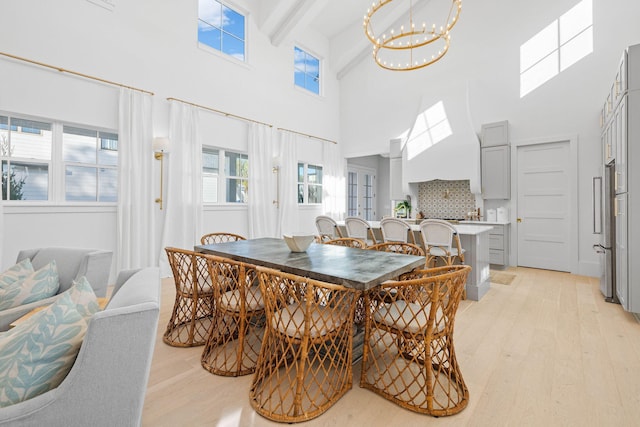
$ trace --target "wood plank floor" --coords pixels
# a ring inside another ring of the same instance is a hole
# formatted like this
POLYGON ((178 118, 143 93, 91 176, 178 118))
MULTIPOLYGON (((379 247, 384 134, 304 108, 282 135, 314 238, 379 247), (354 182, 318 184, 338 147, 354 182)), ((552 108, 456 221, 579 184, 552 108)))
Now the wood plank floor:
MULTIPOLYGON (((494 284, 480 302, 462 301, 456 318, 455 343, 458 359, 470 393, 469 406, 459 414, 442 418, 434 418, 407 411, 366 390, 359 388, 360 363, 354 364, 354 386, 335 406, 318 418, 301 424, 307 426, 408 426, 421 425, 458 426, 637 426, 640 419, 640 323, 618 305, 604 302, 596 278, 525 268, 511 268, 506 271, 517 276, 510 285, 494 284)), ((162 343, 161 335, 168 321, 175 294, 172 281, 166 278, 163 282, 162 306, 156 345, 143 414, 143 426, 270 426, 281 425, 262 418, 252 410, 247 398, 252 376, 228 378, 211 375, 200 366, 201 348, 174 348, 162 343)))

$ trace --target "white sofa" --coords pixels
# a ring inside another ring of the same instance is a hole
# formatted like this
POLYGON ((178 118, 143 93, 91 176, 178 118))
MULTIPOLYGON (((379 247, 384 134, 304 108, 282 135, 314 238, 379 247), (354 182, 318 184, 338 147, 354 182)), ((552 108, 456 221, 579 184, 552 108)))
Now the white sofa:
MULTIPOLYGON (((44 248, 21 250, 17 257, 17 263, 29 258, 35 270, 42 268, 52 260, 56 261, 60 285, 59 294, 70 288, 73 281, 85 276, 92 287, 97 297, 105 297, 106 293, 113 256, 112 251, 91 249, 54 247, 44 248)), ((39 306, 52 304, 57 295, 49 298, 5 310, 0 311, 0 331, 6 331, 12 322, 39 306)))
POLYGON ((137 426, 141 424, 142 410, 155 342, 159 313, 161 281, 158 268, 151 267, 136 271, 127 271, 119 275, 113 295, 105 310, 97 312, 92 317, 77 358, 70 372, 58 387, 32 399, 0 409, 0 426, 45 426, 49 427, 88 426, 94 427, 109 426, 137 426))

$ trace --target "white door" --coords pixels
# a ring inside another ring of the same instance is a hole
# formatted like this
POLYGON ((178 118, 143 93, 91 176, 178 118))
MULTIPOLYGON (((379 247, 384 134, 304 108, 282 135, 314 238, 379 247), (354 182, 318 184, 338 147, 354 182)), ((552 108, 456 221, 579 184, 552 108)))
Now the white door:
POLYGON ((562 141, 540 144, 519 146, 517 153, 517 189, 518 265, 528 267, 571 272, 570 249, 571 212, 570 145, 569 141, 562 141))
POLYGON ((376 190, 375 171, 368 169, 349 166, 348 170, 347 207, 347 216, 356 216, 366 220, 376 220, 375 200, 376 190))

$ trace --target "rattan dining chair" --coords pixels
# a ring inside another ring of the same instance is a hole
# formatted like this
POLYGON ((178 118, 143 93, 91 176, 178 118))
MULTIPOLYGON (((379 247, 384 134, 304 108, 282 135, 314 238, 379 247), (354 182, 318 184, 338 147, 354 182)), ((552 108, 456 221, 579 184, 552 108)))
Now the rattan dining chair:
POLYGON ((353 216, 345 217, 345 228, 347 233, 347 237, 357 238, 365 241, 368 245, 372 245, 377 243, 373 230, 369 223, 365 220, 361 218, 353 216))
POLYGON ((369 389, 404 408, 420 413, 436 416, 444 416, 458 413, 468 405, 469 393, 457 361, 453 341, 455 316, 470 267, 457 265, 413 271, 402 275, 398 281, 386 281, 380 286, 365 292, 365 304, 376 308, 368 313, 365 323, 365 334, 360 386, 369 389))
POLYGON ((250 401, 253 408, 262 416, 270 420, 288 423, 306 421, 323 414, 352 387, 352 347, 354 307, 358 291, 353 289, 257 266, 258 274, 264 298, 267 317, 265 333, 256 371, 250 390, 250 401))
POLYGON ((171 316, 163 336, 163 341, 171 346, 182 347, 187 347, 203 345, 206 341, 207 335, 213 316, 213 290, 206 261, 203 255, 193 251, 168 247, 165 248, 172 271, 176 292, 175 300, 171 316))
POLYGON ((204 245, 212 244, 229 242, 241 240, 246 240, 246 238, 240 235, 232 233, 218 232, 213 233, 204 234, 201 238, 201 244, 204 245))
POLYGON ((345 238, 340 238, 329 240, 322 242, 322 243, 347 247, 364 249, 368 247, 364 240, 355 238, 347 237, 343 237, 345 238))
POLYGON ((318 215, 315 220, 316 227, 318 232, 318 237, 317 241, 321 243, 325 241, 343 237, 343 236, 337 223, 334 219, 329 216, 323 215, 318 215))
POLYGON ((217 375, 228 376, 239 376, 254 373, 260 349, 265 320, 264 303, 257 278, 255 266, 248 264, 212 255, 205 255, 213 285, 215 308, 213 320, 201 358, 201 365, 208 371, 217 375))
POLYGON ((414 244, 402 242, 397 242, 392 241, 388 242, 384 242, 373 245, 366 248, 370 250, 375 250, 389 252, 411 255, 420 256, 425 256, 424 250, 420 247, 414 244))
POLYGON ((433 267, 437 266, 439 259, 442 265, 452 265, 457 262, 464 263, 464 250, 461 245, 459 236, 456 229, 447 221, 435 219, 426 219, 419 224, 420 229, 427 260, 427 264, 433 267))
POLYGON ((380 222, 380 226, 383 239, 384 242, 400 242, 416 244, 416 243, 413 231, 408 223, 400 219, 388 217, 382 219, 380 222))

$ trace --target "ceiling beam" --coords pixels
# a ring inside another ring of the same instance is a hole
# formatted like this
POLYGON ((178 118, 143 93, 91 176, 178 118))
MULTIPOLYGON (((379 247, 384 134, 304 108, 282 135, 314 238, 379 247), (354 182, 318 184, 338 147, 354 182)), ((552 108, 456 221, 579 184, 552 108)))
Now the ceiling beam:
POLYGON ((329 0, 299 0, 294 2, 286 13, 280 17, 279 21, 273 30, 267 34, 269 34, 271 42, 274 46, 278 46, 287 39, 299 29, 307 27, 310 23, 327 4, 329 0))

